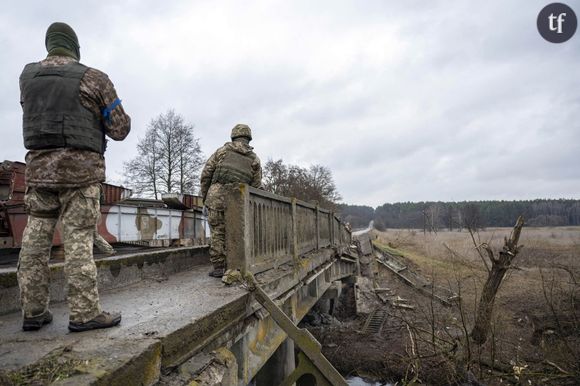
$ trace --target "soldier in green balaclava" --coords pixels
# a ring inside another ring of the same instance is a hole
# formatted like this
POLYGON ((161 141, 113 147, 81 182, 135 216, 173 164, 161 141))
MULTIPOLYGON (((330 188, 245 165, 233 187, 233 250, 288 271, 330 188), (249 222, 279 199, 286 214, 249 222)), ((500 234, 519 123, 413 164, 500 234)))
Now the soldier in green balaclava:
POLYGON ((74 30, 67 24, 59 22, 56 22, 50 25, 46 33, 45 44, 49 56, 68 56, 74 58, 78 61, 80 61, 80 48, 77 36, 74 30))
POLYGON ((80 49, 76 33, 68 24, 57 22, 49 26, 44 40, 48 54, 44 60, 26 65, 20 77, 21 103, 23 110, 23 137, 26 150, 26 175, 27 191, 25 198, 28 220, 23 236, 19 262, 18 278, 23 312, 23 331, 38 330, 44 325, 52 322, 52 315, 49 309, 49 282, 50 270, 48 264, 56 224, 60 220, 62 225, 61 238, 64 244, 65 268, 68 283, 69 331, 74 332, 111 327, 120 323, 121 314, 104 312, 101 308, 97 284, 97 270, 92 256, 95 227, 99 219, 101 183, 105 181, 105 161, 106 135, 114 140, 123 140, 130 132, 130 119, 123 108, 113 85, 105 73, 79 63, 80 49))

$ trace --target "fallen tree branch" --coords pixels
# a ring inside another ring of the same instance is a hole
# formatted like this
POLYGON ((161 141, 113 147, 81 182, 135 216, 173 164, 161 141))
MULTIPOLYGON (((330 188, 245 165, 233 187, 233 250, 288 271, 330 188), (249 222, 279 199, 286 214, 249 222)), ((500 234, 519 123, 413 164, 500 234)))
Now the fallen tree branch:
POLYGON ((569 376, 573 375, 573 374, 565 370, 564 369, 553 362, 548 360, 545 360, 544 362, 549 365, 555 368, 561 372, 563 374, 569 376))

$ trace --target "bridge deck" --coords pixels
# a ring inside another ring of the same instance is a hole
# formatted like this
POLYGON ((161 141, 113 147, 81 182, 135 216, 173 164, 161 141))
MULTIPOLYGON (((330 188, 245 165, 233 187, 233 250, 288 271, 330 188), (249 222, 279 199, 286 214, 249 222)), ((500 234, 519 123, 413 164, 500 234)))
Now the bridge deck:
POLYGON ((125 374, 128 362, 143 361, 153 369, 159 366, 159 361, 176 361, 188 348, 183 346, 184 341, 196 340, 191 334, 197 334, 197 344, 207 338, 212 328, 219 329, 220 322, 226 314, 245 307, 247 292, 238 286, 225 287, 220 280, 207 276, 210 266, 199 266, 190 271, 177 273, 163 281, 147 280, 121 289, 100 293, 104 310, 122 311, 123 318, 120 326, 109 329, 78 333, 68 333, 68 311, 65 303, 52 305, 51 310, 54 315, 53 323, 36 332, 21 332, 21 316, 18 312, 0 316, 0 371, 12 371, 33 363, 49 353, 67 348, 65 356, 87 361, 84 365, 87 381, 101 377, 105 373, 114 374, 118 367, 124 373, 115 375, 118 380, 126 376, 135 381, 132 374, 125 374), (197 324, 195 329, 189 328, 197 324), (206 329, 200 327, 206 325, 206 329))

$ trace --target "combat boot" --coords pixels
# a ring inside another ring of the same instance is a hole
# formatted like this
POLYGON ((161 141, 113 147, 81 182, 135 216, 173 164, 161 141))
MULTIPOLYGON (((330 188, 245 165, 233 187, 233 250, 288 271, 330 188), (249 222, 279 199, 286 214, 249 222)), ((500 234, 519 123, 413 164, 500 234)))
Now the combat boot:
POLYGON ((121 320, 121 313, 109 313, 103 311, 98 315, 94 318, 84 323, 76 322, 69 322, 68 329, 72 332, 81 332, 96 329, 102 329, 111 327, 115 326, 119 324, 121 320))
POLYGON ((221 278, 224 276, 225 270, 224 268, 215 268, 213 271, 209 272, 209 276, 217 278, 221 278))
POLYGON ((39 315, 32 317, 24 317, 22 329, 25 331, 32 331, 39 330, 43 325, 51 323, 53 319, 53 317, 50 311, 46 310, 46 311, 39 315))

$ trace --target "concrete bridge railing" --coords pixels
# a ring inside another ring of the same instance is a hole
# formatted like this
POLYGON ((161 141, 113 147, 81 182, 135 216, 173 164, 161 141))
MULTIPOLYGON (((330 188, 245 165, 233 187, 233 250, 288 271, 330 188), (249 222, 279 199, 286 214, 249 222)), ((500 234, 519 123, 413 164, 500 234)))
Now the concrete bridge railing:
POLYGON ((226 248, 228 268, 239 269, 243 272, 259 273, 291 261, 309 253, 328 247, 347 247, 351 242, 351 232, 334 213, 317 205, 311 204, 292 198, 280 196, 242 184, 232 184, 226 199, 225 221, 226 225, 226 248))

